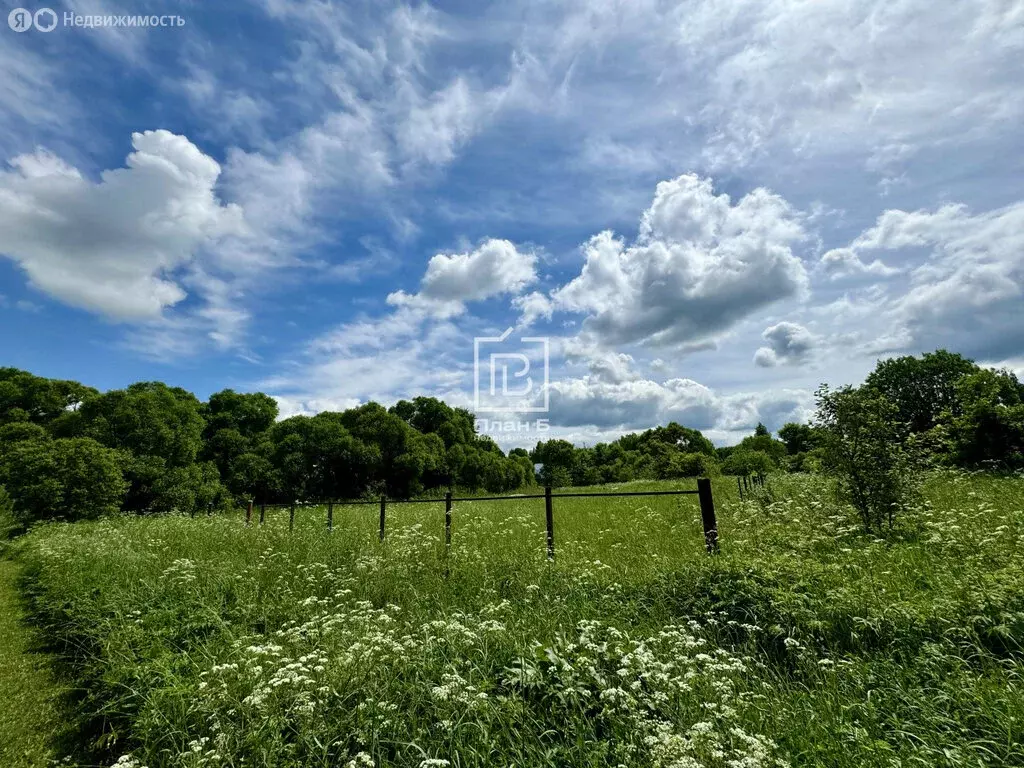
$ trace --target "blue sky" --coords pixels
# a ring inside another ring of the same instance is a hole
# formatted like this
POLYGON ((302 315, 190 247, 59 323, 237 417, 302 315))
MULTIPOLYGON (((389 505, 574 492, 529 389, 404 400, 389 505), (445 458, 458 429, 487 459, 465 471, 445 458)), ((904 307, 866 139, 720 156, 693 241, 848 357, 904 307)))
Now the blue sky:
POLYGON ((429 393, 472 408, 474 336, 548 337, 550 432, 586 444, 675 419, 731 444, 761 420, 771 427, 808 416, 817 383, 856 383, 880 357, 948 347, 987 363, 1024 369, 1024 132, 1024 2, 968 0, 939 6, 922 0, 533 2, 404 4, 379 2, 123 3, 102 1, 52 4, 62 22, 53 32, 0 30, 0 361, 105 389, 157 378, 206 396, 224 387, 267 391, 289 415, 429 393), (86 28, 62 23, 65 15, 179 14, 183 26, 86 28))

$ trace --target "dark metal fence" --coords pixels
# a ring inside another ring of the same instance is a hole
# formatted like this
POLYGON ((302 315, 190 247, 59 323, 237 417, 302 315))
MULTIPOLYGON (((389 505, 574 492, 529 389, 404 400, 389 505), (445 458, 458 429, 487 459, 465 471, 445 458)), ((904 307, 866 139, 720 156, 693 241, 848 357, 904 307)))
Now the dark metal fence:
MULTIPOLYGON (((386 534, 386 515, 388 503, 397 504, 439 504, 443 502, 445 506, 444 533, 446 552, 450 549, 452 533, 452 503, 457 502, 496 501, 515 501, 527 499, 545 499, 545 509, 547 556, 554 560, 555 552, 554 517, 553 508, 555 498, 624 497, 698 495, 707 553, 719 552, 718 532, 710 479, 698 478, 696 490, 628 491, 618 492, 577 492, 555 493, 550 486, 544 487, 544 493, 494 496, 472 496, 454 497, 450 491, 442 498, 395 500, 381 496, 379 500, 336 500, 319 502, 316 506, 327 505, 326 520, 328 530, 334 530, 334 506, 363 505, 379 505, 379 539, 384 542, 386 534)), ((258 506, 260 524, 265 523, 267 507, 289 508, 289 530, 294 528, 296 504, 262 504, 258 506)), ((245 514, 246 525, 251 525, 255 502, 249 502, 245 514)))
POLYGON ((765 481, 766 479, 764 474, 753 474, 755 475, 737 476, 737 483, 740 500, 744 500, 746 490, 747 494, 753 487, 765 487, 765 481))

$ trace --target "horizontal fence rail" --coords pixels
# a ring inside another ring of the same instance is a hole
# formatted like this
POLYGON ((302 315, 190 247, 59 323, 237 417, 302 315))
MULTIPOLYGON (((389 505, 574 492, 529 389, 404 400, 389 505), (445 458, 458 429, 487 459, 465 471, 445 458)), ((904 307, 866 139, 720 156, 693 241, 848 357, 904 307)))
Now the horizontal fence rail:
MULTIPOLYGON (((259 504, 259 524, 265 524, 267 508, 287 508, 289 512, 289 530, 294 528, 296 506, 327 506, 327 529, 332 531, 334 506, 379 505, 379 538, 383 542, 386 536, 386 512, 388 504, 445 504, 444 536, 446 556, 450 550, 452 533, 452 503, 457 502, 494 501, 510 501, 540 499, 545 499, 545 510, 547 557, 553 561, 555 554, 553 499, 560 498, 670 496, 698 495, 707 553, 717 553, 719 549, 718 532, 710 479, 698 477, 696 490, 627 491, 617 492, 581 492, 555 493, 550 486, 545 487, 543 494, 527 494, 492 496, 470 496, 454 497, 450 491, 444 497, 424 499, 389 499, 384 496, 373 500, 330 500, 314 502, 259 504)), ((251 524, 255 503, 251 500, 247 505, 245 515, 246 526, 251 524)))

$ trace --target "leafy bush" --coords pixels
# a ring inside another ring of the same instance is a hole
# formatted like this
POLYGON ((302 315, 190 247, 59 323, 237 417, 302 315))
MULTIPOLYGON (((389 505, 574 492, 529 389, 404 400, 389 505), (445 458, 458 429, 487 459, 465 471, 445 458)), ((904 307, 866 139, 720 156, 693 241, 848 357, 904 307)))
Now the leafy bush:
POLYGON ((816 425, 820 432, 823 471, 837 480, 837 490, 842 500, 853 505, 859 514, 866 531, 880 531, 886 523, 891 530, 895 515, 913 499, 916 486, 916 473, 907 449, 901 440, 905 427, 898 419, 898 409, 881 394, 869 387, 855 389, 848 386, 834 391, 823 385, 816 391, 817 401, 816 425))
POLYGON ((220 505, 226 494, 226 489, 221 485, 216 467, 212 462, 204 462, 169 470, 158 478, 153 490, 156 501, 152 511, 167 512, 193 513, 206 510, 210 505, 220 505))
POLYGON ((737 449, 729 454, 724 463, 722 469, 725 474, 746 476, 766 474, 773 470, 776 466, 774 457, 766 452, 761 450, 737 449))
POLYGON ((1024 409, 1019 382, 1011 372, 983 370, 961 378, 955 386, 960 413, 950 419, 949 430, 950 451, 955 462, 961 466, 972 467, 997 467, 1013 469, 1024 468, 1024 409))
POLYGON ((78 520, 116 513, 121 507, 127 488, 121 469, 122 455, 117 451, 106 448, 89 437, 52 440, 25 440, 7 446, 0 464, 0 484, 5 486, 13 504, 15 519, 22 523, 52 519, 78 520))
POLYGON ((14 516, 12 502, 5 488, 0 484, 0 541, 10 537, 20 526, 14 516))

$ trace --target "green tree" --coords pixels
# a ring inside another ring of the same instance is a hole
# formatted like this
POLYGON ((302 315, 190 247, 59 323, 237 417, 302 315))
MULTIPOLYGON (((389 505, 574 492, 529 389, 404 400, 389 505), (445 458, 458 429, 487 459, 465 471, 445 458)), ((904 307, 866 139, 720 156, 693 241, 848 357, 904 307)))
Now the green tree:
POLYGON ((181 388, 172 388, 160 382, 140 382, 121 390, 113 390, 85 401, 79 409, 84 421, 85 436, 91 437, 108 447, 126 450, 137 456, 160 457, 168 467, 183 467, 195 462, 202 445, 202 435, 205 424, 200 412, 200 403, 192 394, 181 388))
POLYGON ((200 412, 200 403, 192 394, 183 389, 156 382, 141 382, 120 390, 114 390, 86 399, 78 410, 78 429, 81 436, 93 438, 103 445, 121 451, 124 474, 130 485, 124 504, 126 509, 134 511, 170 508, 180 496, 162 497, 173 487, 162 477, 170 470, 188 467, 195 463, 202 447, 202 436, 205 424, 200 412))
POLYGON ((765 475, 777 468, 777 463, 773 456, 762 450, 747 448, 741 448, 731 452, 722 465, 722 470, 725 474, 742 476, 755 475, 765 475))
POLYGON ((555 439, 544 442, 538 442, 531 456, 534 462, 542 465, 538 474, 541 484, 557 487, 571 486, 576 450, 572 443, 562 439, 555 439))
POLYGON ((750 452, 763 453, 769 457, 772 469, 780 467, 787 452, 787 447, 782 441, 773 439, 770 433, 764 425, 759 423, 755 429, 754 434, 743 439, 734 449, 738 452, 750 452))
POLYGON ((899 409, 876 390, 867 386, 856 389, 849 387, 833 390, 824 385, 817 390, 817 409, 815 425, 820 431, 823 471, 836 479, 840 498, 850 503, 857 510, 866 531, 880 531, 885 523, 892 527, 895 515, 913 499, 917 487, 913 461, 901 441, 901 426, 897 419, 899 409))
POLYGON ((76 409, 86 398, 96 395, 97 391, 78 382, 43 378, 16 368, 0 368, 0 424, 18 421, 26 421, 42 425, 49 424, 70 410, 76 409))
POLYGON ((1021 387, 1015 375, 1008 371, 980 370, 963 377, 956 383, 956 396, 959 414, 949 418, 948 437, 952 458, 959 465, 969 467, 996 467, 1014 469, 1024 468, 1024 406, 1021 395, 1021 387))
POLYGON ((203 415, 207 425, 208 435, 223 429, 231 429, 247 438, 253 438, 267 431, 276 421, 278 414, 278 406, 274 399, 263 393, 238 393, 230 389, 226 389, 211 395, 203 410, 203 415))
POLYGON ((26 441, 48 441, 50 437, 46 430, 40 425, 25 421, 23 422, 10 422, 0 427, 0 461, 4 454, 16 444, 26 441))
POLYGON ((227 480, 227 486, 232 493, 244 501, 253 501, 263 503, 274 500, 282 494, 282 479, 279 471, 268 457, 260 453, 248 452, 238 456, 232 461, 227 480))
POLYGON ((153 486, 154 502, 152 509, 159 512, 199 513, 208 509, 211 505, 219 507, 223 502, 226 492, 220 481, 220 476, 215 465, 211 462, 200 462, 183 467, 174 467, 160 474, 156 479, 153 486))
POLYGON ((875 369, 866 379, 865 385, 877 391, 893 405, 893 419, 911 433, 922 433, 936 426, 944 412, 957 417, 960 412, 955 383, 963 376, 977 372, 979 368, 974 362, 957 354, 941 349, 920 357, 906 356, 879 361, 875 369))
POLYGON ((115 513, 119 510, 127 488, 121 469, 122 458, 118 451, 106 448, 89 437, 52 440, 23 440, 8 447, 0 461, 0 485, 4 486, 12 501, 15 516, 22 524, 37 520, 61 519, 70 520, 88 519, 115 513))
POLYGON ((203 460, 213 461, 225 482, 231 485, 232 467, 236 459, 243 454, 260 451, 258 447, 265 439, 278 414, 276 400, 262 393, 241 394, 227 388, 210 396, 209 401, 201 406, 201 414, 204 418, 203 445, 200 455, 203 460))
POLYGON ((519 465, 522 481, 519 485, 535 485, 537 481, 533 462, 528 453, 524 448, 515 448, 510 451, 508 456, 509 460, 519 465))
POLYGON ((778 437, 785 444, 787 455, 792 456, 812 450, 817 446, 817 436, 812 425, 790 422, 783 425, 778 431, 778 437))

